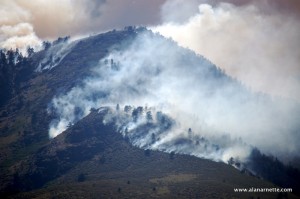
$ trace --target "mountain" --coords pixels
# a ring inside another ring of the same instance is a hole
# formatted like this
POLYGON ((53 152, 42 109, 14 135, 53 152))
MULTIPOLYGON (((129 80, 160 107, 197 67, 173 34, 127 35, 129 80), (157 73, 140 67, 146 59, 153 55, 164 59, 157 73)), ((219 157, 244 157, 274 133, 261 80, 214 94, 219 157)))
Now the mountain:
MULTIPOLYGON (((276 159, 263 154, 257 149, 252 151, 249 162, 240 162, 235 158, 230 161, 230 165, 223 163, 217 158, 217 162, 180 153, 193 154, 195 150, 220 154, 223 146, 215 143, 203 136, 196 135, 196 130, 188 129, 187 136, 178 137, 168 142, 164 142, 155 148, 178 125, 176 119, 160 111, 158 107, 145 107, 130 105, 124 107, 117 105, 114 96, 124 91, 132 93, 133 98, 140 98, 141 94, 147 97, 151 90, 143 89, 152 83, 148 78, 131 77, 125 80, 129 86, 125 88, 123 83, 118 84, 117 88, 109 86, 123 77, 118 75, 129 56, 125 53, 110 57, 112 53, 121 51, 146 32, 150 37, 157 38, 158 43, 168 41, 181 63, 191 67, 195 63, 204 67, 197 72, 204 75, 198 77, 203 84, 198 88, 207 91, 207 95, 214 96, 213 89, 219 94, 226 90, 226 95, 233 96, 232 101, 240 101, 240 96, 236 95, 232 85, 248 98, 254 98, 244 87, 204 58, 178 46, 173 42, 142 28, 127 27, 123 30, 116 30, 75 41, 69 41, 69 37, 58 39, 52 43, 44 42, 44 49, 38 52, 29 51, 29 56, 25 57, 13 51, 1 51, 0 91, 1 95, 0 108, 0 170, 1 181, 0 192, 4 197, 19 198, 79 197, 106 198, 145 198, 149 197, 182 198, 210 198, 257 197, 266 198, 283 197, 296 198, 295 195, 283 193, 234 193, 233 188, 268 187, 280 186, 287 188, 292 187, 295 194, 299 186, 299 170, 286 166, 276 159), (76 102, 74 107, 71 107, 72 117, 65 118, 64 110, 60 106, 68 108, 71 102, 76 102), (65 125, 63 131, 56 133, 49 139, 49 128, 58 129, 60 123, 65 125), (93 80, 97 80, 101 77, 101 85, 109 84, 104 88, 95 88, 93 80), (93 66, 101 64, 100 72, 93 66), (89 89, 89 94, 84 93, 83 89, 89 89), (77 93, 76 97, 68 94, 77 93), (78 104, 82 98, 83 105, 78 104), (104 107, 98 104, 110 105, 104 107)), ((159 67, 146 71, 148 77, 157 77, 164 71, 159 67)), ((146 47, 147 42, 132 48, 138 51, 146 47)), ((147 54, 151 59, 162 60, 154 54, 147 54)), ((126 71, 132 68, 139 70, 130 62, 126 71)), ((143 63, 150 67, 152 63, 147 59, 143 63)), ((141 59, 134 56, 134 60, 138 63, 141 59)), ((196 73, 190 67, 188 73, 196 73)), ((155 92, 160 92, 155 85, 155 92)))

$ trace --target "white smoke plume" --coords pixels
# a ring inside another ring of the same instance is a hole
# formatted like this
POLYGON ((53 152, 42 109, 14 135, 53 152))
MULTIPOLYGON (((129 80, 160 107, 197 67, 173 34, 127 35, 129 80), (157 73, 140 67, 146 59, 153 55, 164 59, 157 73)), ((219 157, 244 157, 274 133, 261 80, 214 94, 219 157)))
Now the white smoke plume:
MULTIPOLYGON (((277 98, 271 98, 258 93, 253 94, 231 78, 225 75, 210 62, 189 50, 177 47, 176 43, 158 36, 147 33, 137 37, 133 43, 122 50, 114 52, 100 62, 93 70, 92 76, 84 80, 81 86, 74 87, 70 92, 54 98, 49 111, 58 114, 58 119, 51 122, 49 133, 50 137, 55 137, 71 125, 89 113, 90 109, 110 105, 115 106, 118 102, 122 107, 125 105, 154 107, 174 119, 176 123, 175 127, 158 142, 152 148, 174 151, 174 146, 164 147, 169 143, 187 135, 187 129, 191 128, 195 136, 204 136, 223 149, 221 153, 210 153, 201 151, 197 148, 185 148, 182 152, 213 159, 227 161, 231 156, 245 161, 250 152, 250 146, 256 146, 265 153, 280 156, 296 157, 299 150, 299 123, 300 115, 299 104, 289 100, 281 100, 277 98)), ((143 145, 140 140, 137 145, 143 145)))
MULTIPOLYGON (((155 31, 178 42, 182 46, 187 47, 206 57, 218 66, 225 70, 227 74, 237 78, 252 89, 274 95, 289 97, 299 101, 300 97, 300 52, 299 48, 300 44, 300 25, 298 15, 289 15, 273 9, 272 4, 277 5, 279 1, 251 1, 255 3, 238 6, 227 3, 214 3, 214 6, 207 4, 201 4, 202 1, 195 0, 191 1, 176 0, 172 1, 167 1, 162 8, 162 17, 164 21, 162 25, 151 28, 155 31)), ((286 8, 285 2, 281 2, 286 8)))
POLYGON ((60 38, 52 43, 53 44, 48 43, 49 47, 47 47, 46 52, 44 57, 40 62, 35 71, 37 72, 41 72, 45 70, 50 70, 60 64, 60 63, 64 58, 73 48, 77 43, 80 40, 78 40, 71 42, 68 37, 64 38, 60 38))
POLYGON ((27 23, 18 23, 20 24, 12 25, 13 26, 8 25, 0 26, 0 48, 11 49, 16 50, 14 49, 19 49, 22 54, 26 54, 26 48, 30 46, 35 48, 39 48, 41 45, 41 41, 35 34, 31 25, 27 23))

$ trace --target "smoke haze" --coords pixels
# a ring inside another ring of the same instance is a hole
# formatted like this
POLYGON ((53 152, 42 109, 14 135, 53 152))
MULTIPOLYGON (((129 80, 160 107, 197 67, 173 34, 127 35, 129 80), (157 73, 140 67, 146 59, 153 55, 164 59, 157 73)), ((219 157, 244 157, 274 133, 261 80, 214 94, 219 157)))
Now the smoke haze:
MULTIPOLYGON (((107 57, 100 61, 98 65, 93 69, 93 75, 85 80, 82 85, 75 87, 68 93, 55 97, 48 111, 57 113, 59 119, 51 122, 49 136, 54 137, 66 129, 68 125, 74 123, 89 113, 90 109, 105 106, 115 106, 118 102, 122 107, 126 105, 154 107, 171 117, 176 123, 175 127, 164 135, 152 148, 173 151, 176 147, 171 144, 177 139, 187 136, 187 129, 191 128, 196 136, 204 136, 222 148, 221 152, 210 152, 196 148, 184 147, 180 152, 187 153, 216 160, 227 161, 231 156, 244 161, 249 154, 251 146, 259 147, 263 152, 281 157, 285 156, 296 157, 298 149, 300 111, 298 104, 292 101, 286 101, 262 95, 257 93, 253 94, 236 81, 225 75, 218 69, 203 57, 196 56, 192 51, 177 47, 175 43, 158 36, 147 33, 140 36, 130 45, 125 47, 120 51, 113 52, 107 57)), ((138 146, 145 146, 149 141, 144 137, 139 140, 135 140, 138 146)))
POLYGON ((94 0, 90 1, 72 0, 53 0, 49 1, 39 0, 30 1, 24 0, 0 0, 0 48, 24 48, 28 45, 35 47, 43 40, 52 40, 60 37, 69 35, 74 36, 79 36, 91 34, 95 32, 106 31, 115 28, 121 28, 125 26, 134 24, 139 25, 158 24, 159 18, 160 6, 165 0, 155 0, 151 1, 143 0, 136 1, 126 0, 94 0), (26 26, 26 30, 24 33, 24 26, 26 26))
MULTIPOLYGON (((191 6, 188 12, 184 9, 178 9, 184 2, 182 0, 168 1, 163 7, 165 23, 152 29, 167 37, 170 37, 176 41, 182 46, 187 47, 198 53, 203 55, 222 68, 230 75, 237 78, 248 86, 257 91, 262 91, 270 94, 293 98, 299 100, 300 98, 300 41, 299 37, 300 33, 300 27, 298 18, 287 15, 272 12, 265 14, 260 8, 254 5, 236 6, 231 4, 225 3, 218 4, 214 7, 207 4, 197 4, 198 6, 191 6), (185 13, 191 13, 188 17, 181 14, 181 10, 185 13)), ((192 1, 195 5, 198 1, 192 1)))
POLYGON ((300 57, 300 27, 299 23, 300 3, 296 0, 281 1, 277 0, 243 0, 239 1, 233 0, 218 1, 194 0, 189 1, 177 0, 160 0, 150 1, 142 0, 136 1, 126 0, 122 1, 116 0, 102 0, 82 1, 58 0, 48 1, 38 0, 34 1, 18 0, 1 0, 0 5, 0 47, 10 49, 20 48, 23 53, 28 45, 39 48, 42 40, 53 40, 60 36, 70 35, 74 37, 86 35, 115 28, 121 28, 128 25, 137 25, 152 26, 154 30, 167 37, 171 37, 182 46, 187 47, 206 57, 223 69, 230 75, 238 79, 252 89, 299 100, 300 96, 300 71, 299 67, 300 57))
MULTIPOLYGON (((129 25, 140 25, 149 26, 153 30, 206 57, 231 76, 237 79, 252 90, 294 99, 300 101, 300 27, 299 19, 300 3, 296 0, 226 0, 222 1, 194 0, 189 1, 177 0, 141 0, 137 1, 125 0, 94 0, 90 1, 70 0, 33 1, 21 0, 0 0, 0 48, 18 48, 24 51, 28 45, 39 48, 42 40, 52 40, 62 36, 70 35, 74 37, 87 35, 129 25)), ((96 75, 85 80, 82 87, 75 87, 68 93, 53 99, 53 110, 60 116, 59 120, 52 121, 50 132, 52 138, 89 112, 90 108, 113 104, 142 106, 146 103, 167 113, 178 122, 177 130, 167 136, 166 140, 173 140, 181 136, 186 129, 191 127, 195 134, 204 135, 223 146, 224 150, 216 159, 226 160, 230 156, 246 158, 249 151, 244 145, 222 143, 220 137, 227 133, 234 140, 240 137, 250 145, 257 146, 267 153, 292 156, 296 156, 299 149, 299 123, 298 105, 289 100, 270 101, 257 97, 249 98, 248 93, 234 84, 214 84, 215 78, 201 79, 197 78, 208 72, 201 69, 211 67, 211 63, 188 56, 191 60, 184 61, 175 59, 182 53, 172 49, 177 49, 175 44, 145 36, 132 43, 131 47, 120 52, 114 52, 107 59, 112 58, 121 64, 120 71, 106 70, 102 62, 95 69, 96 75), (221 87, 211 95, 211 90, 215 90, 216 85, 221 87), (128 82, 128 87, 124 88, 124 82, 128 82)), ((58 52, 62 58, 72 46, 67 45, 58 52)), ((55 63, 44 68, 56 67, 55 63)), ((166 142, 155 147, 166 146, 166 142)))

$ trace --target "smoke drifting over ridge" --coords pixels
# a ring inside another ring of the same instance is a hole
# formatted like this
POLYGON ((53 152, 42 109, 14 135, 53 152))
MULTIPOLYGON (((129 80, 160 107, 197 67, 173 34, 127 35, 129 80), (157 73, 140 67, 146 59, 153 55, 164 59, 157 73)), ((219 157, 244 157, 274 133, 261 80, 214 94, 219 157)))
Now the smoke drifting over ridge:
MULTIPOLYGON (((224 74, 208 61, 202 57, 196 56, 193 52, 176 46, 176 44, 163 38, 147 33, 140 36, 130 45, 119 51, 113 52, 106 58, 100 61, 98 66, 93 69, 93 76, 84 80, 83 85, 75 87, 68 93, 55 97, 49 111, 58 114, 58 119, 51 122, 49 136, 54 137, 66 129, 68 125, 77 121, 89 113, 90 109, 105 106, 115 106, 118 102, 122 107, 125 105, 153 107, 162 111, 175 120, 176 126, 170 131, 152 148, 157 149, 171 150, 175 147, 167 143, 185 136, 188 128, 192 128, 195 135, 204 136, 223 148, 220 153, 209 153, 199 152, 186 147, 183 152, 213 159, 227 161, 231 156, 245 161, 250 152, 250 146, 256 146, 264 152, 279 156, 296 157, 299 150, 299 127, 300 112, 298 104, 293 102, 274 99, 258 94, 252 94, 238 83, 224 74), (229 140, 239 140, 240 137, 248 145, 229 140), (112 64, 106 64, 109 60, 113 59, 112 64)), ((136 143, 144 143, 140 141, 136 143)))
POLYGON ((58 0, 48 1, 38 0, 34 1, 18 0, 1 0, 0 5, 0 48, 18 48, 24 50, 28 45, 39 47, 42 40, 51 40, 61 36, 71 35, 73 37, 81 36, 116 28, 121 28, 128 25, 138 25, 151 26, 165 36, 170 37, 181 45, 189 48, 206 57, 223 69, 230 75, 237 78, 252 89, 299 100, 300 96, 300 71, 299 67, 300 57, 300 24, 300 3, 296 0, 226 0, 222 1, 216 0, 192 0, 188 1, 178 0, 156 0, 152 1, 142 0, 135 1, 127 0, 95 0, 89 1, 71 0, 58 0))
POLYGON ((182 46, 187 47, 198 53, 203 55, 222 68, 230 75, 237 78, 248 86, 257 91, 262 91, 270 94, 293 98, 299 100, 300 96, 300 27, 299 18, 294 15, 288 15, 266 6, 269 1, 259 2, 238 6, 226 3, 216 4, 212 6, 208 4, 200 4, 199 1, 189 1, 191 6, 184 5, 184 9, 179 9, 182 4, 187 3, 180 0, 168 1, 163 8, 163 18, 165 22, 161 26, 151 28, 167 37, 170 37, 176 41, 182 46), (189 15, 183 15, 189 13, 189 15))

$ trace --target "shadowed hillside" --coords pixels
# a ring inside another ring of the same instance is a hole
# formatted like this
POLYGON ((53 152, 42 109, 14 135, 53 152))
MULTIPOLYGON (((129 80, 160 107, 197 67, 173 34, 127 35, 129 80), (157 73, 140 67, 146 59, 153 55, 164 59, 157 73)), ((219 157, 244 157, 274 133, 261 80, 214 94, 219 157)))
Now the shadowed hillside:
MULTIPOLYGON (((185 155, 169 154, 161 152, 139 149, 126 142, 119 132, 117 133, 113 123, 102 124, 108 109, 103 109, 99 112, 95 111, 60 135, 38 151, 35 155, 31 156, 14 167, 12 183, 5 193, 14 193, 27 191, 31 192, 17 194, 16 197, 29 198, 65 197, 110 198, 147 198, 151 197, 156 198, 227 198, 238 197, 249 198, 253 197, 268 198, 274 198, 279 194, 261 193, 234 193, 233 188, 268 187, 275 186, 255 177, 240 173, 238 170, 223 163, 218 163, 185 155), (31 189, 39 189, 34 191, 31 189)), ((294 197, 290 194, 289 199, 294 197)))

